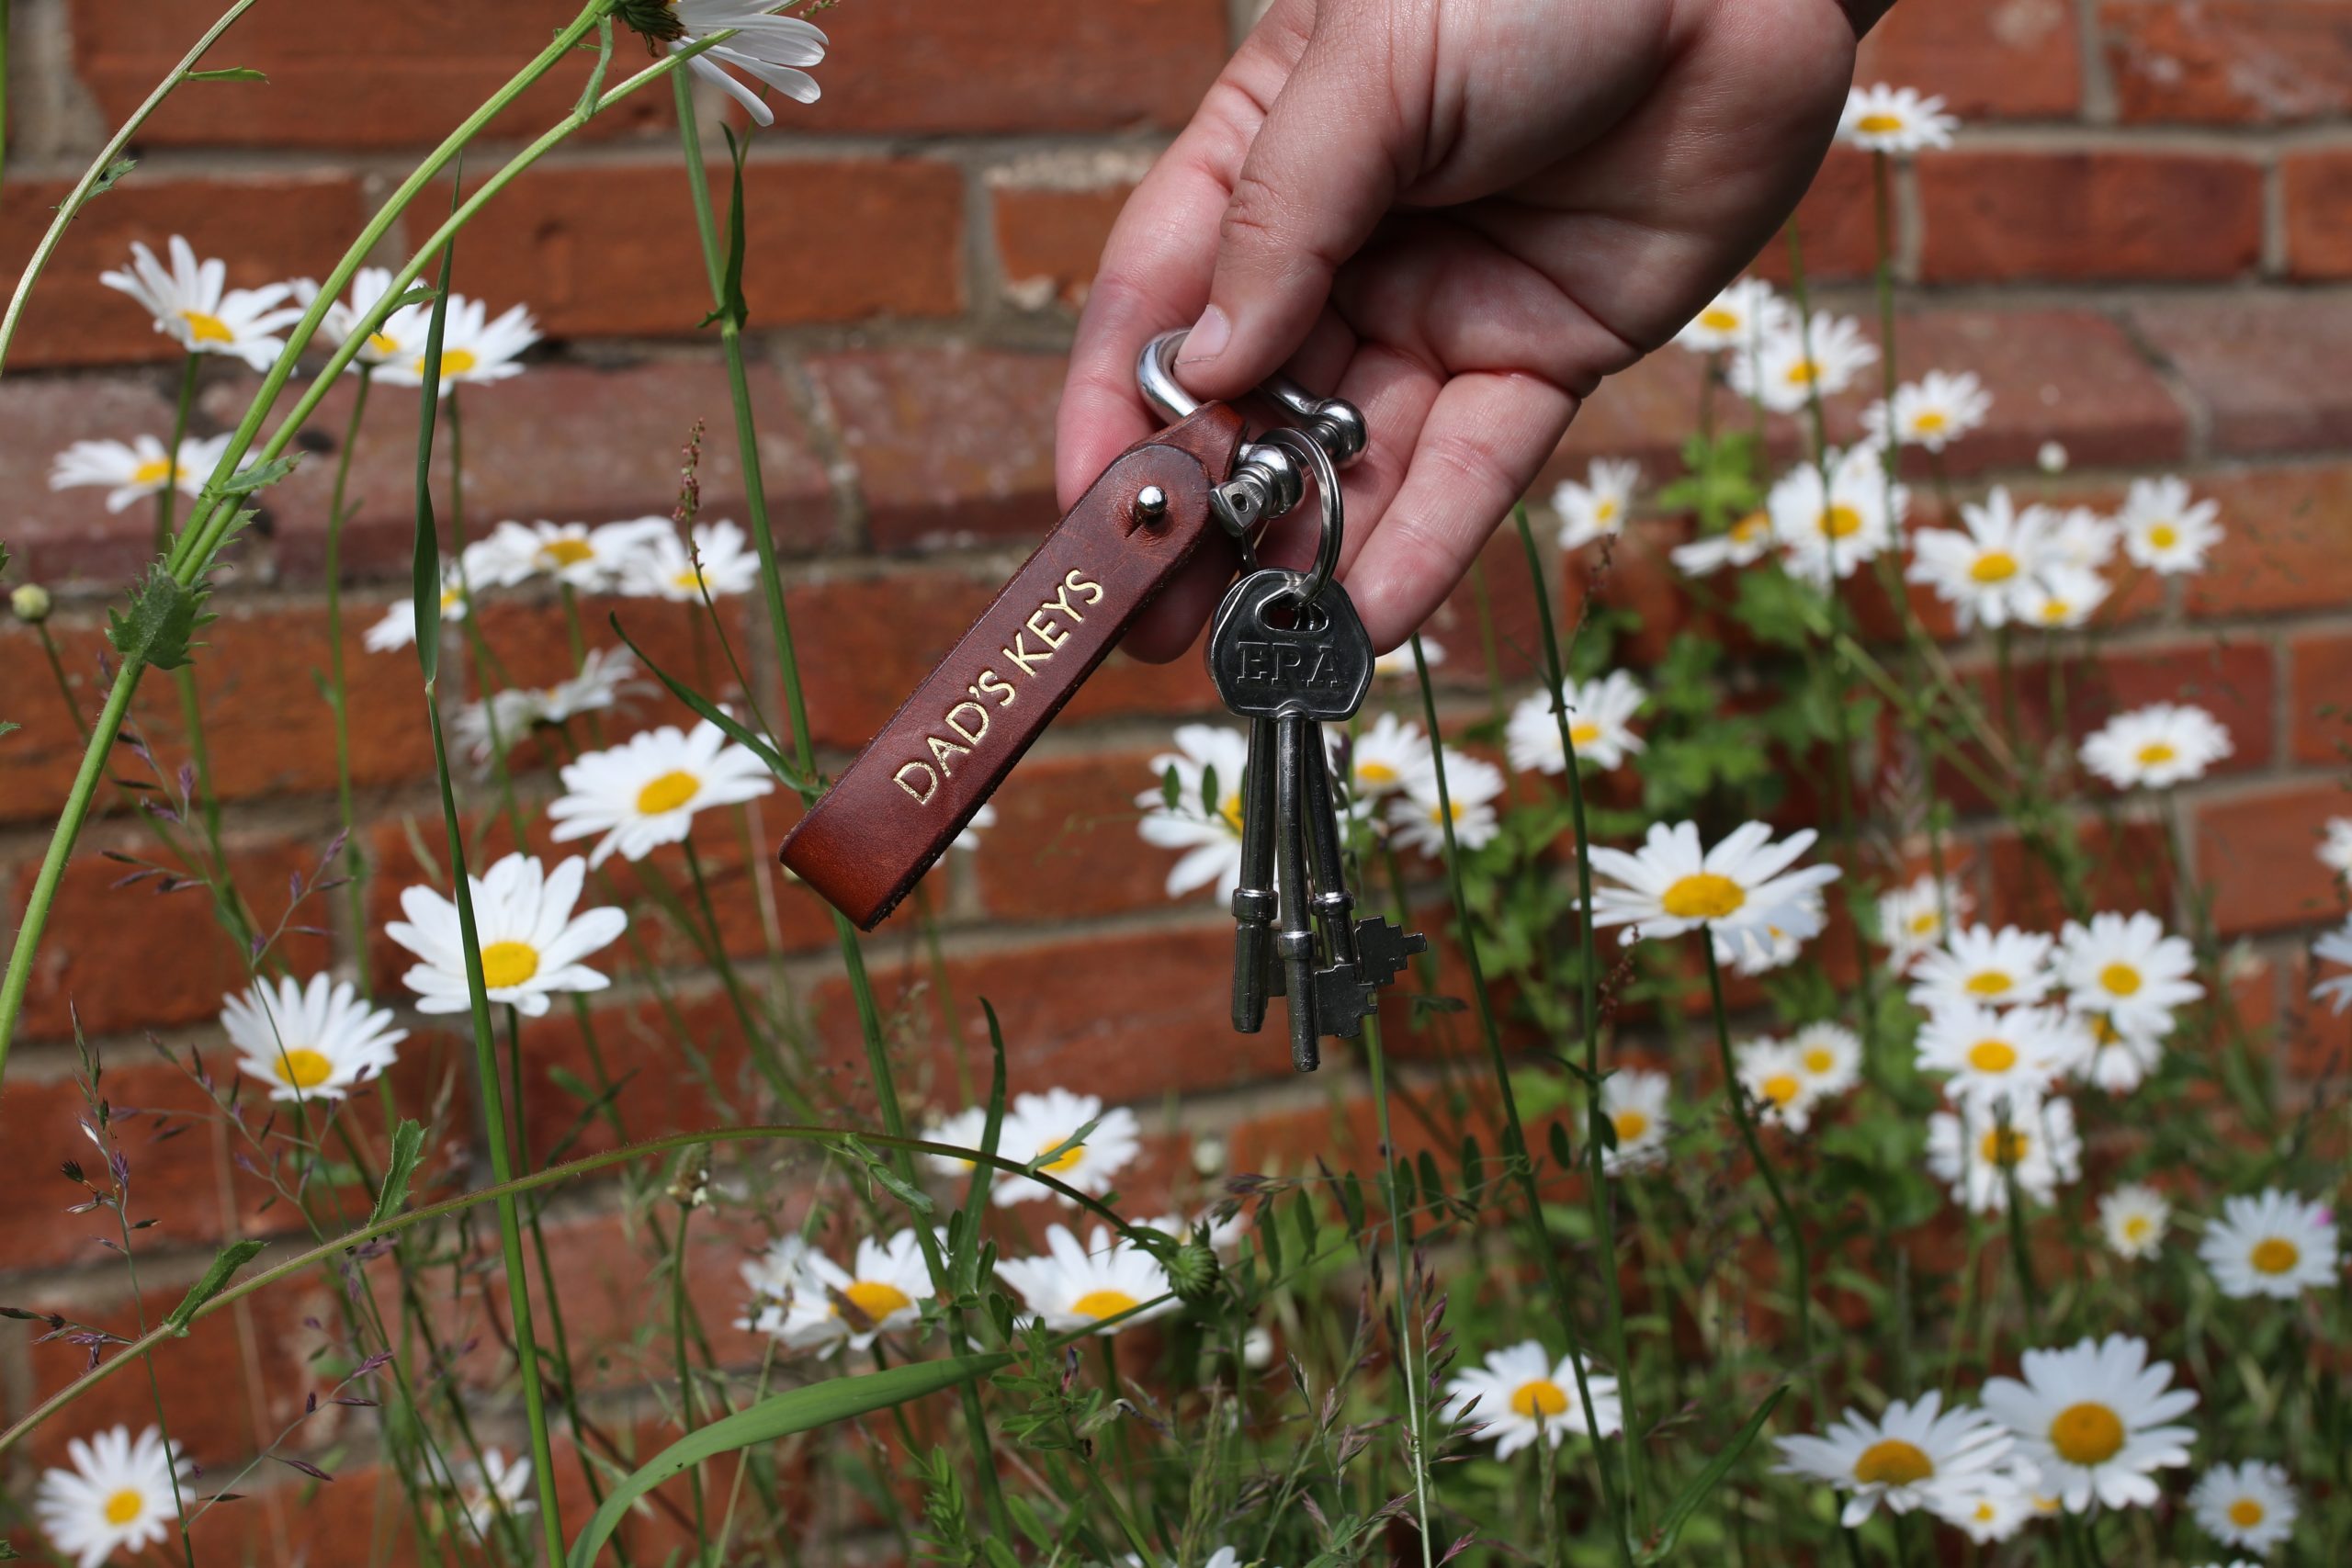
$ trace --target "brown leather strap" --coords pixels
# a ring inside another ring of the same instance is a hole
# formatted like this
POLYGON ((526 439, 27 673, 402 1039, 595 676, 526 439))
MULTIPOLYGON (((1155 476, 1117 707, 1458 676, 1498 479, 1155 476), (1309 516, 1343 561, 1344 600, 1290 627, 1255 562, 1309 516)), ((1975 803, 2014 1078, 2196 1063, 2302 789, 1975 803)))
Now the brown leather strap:
POLYGON ((1240 445, 1241 421, 1227 406, 1213 403, 1117 458, 1064 517, 949 654, 787 837, 779 854, 784 863, 862 928, 870 930, 890 913, 1213 527, 1209 491, 1229 476, 1240 445), (1167 500, 1156 517, 1137 510, 1137 496, 1156 485, 1167 500))

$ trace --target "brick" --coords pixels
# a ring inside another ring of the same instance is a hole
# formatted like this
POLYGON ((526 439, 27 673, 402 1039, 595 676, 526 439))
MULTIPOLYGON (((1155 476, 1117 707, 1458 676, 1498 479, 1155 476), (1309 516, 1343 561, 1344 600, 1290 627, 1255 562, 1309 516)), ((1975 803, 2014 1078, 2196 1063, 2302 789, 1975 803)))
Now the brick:
POLYGON ((817 70, 823 97, 807 108, 785 106, 778 120, 797 130, 899 133, 1092 131, 1178 128, 1184 124, 1227 57, 1227 13, 1220 0, 1136 0, 1112 6, 1087 0, 1046 0, 1023 12, 1017 28, 983 10, 931 6, 921 0, 875 0, 827 11, 819 20, 830 38, 829 61, 817 70))
POLYGON ((2179 299, 2131 311, 2130 323, 2143 340, 2170 363, 2189 392, 2207 410, 2210 445, 2219 454, 2267 454, 2352 445, 2352 392, 2334 372, 2352 351, 2352 301, 2305 296, 2179 299))
POLYGON ((2264 173, 2246 159, 2198 153, 2123 152, 2046 152, 1953 151, 1923 161, 1916 173, 1926 230, 1919 271, 1927 283, 2128 280, 2194 281, 2229 279, 2252 270, 2260 257, 2264 173))
MULTIPOLYGON (((2078 840, 2087 859, 2086 893, 2093 909, 2124 912, 2149 910, 2170 921, 2175 868, 2165 829, 2158 823, 2143 820, 2114 824, 2086 822, 2079 829, 2078 840)), ((2030 931, 2055 932, 2070 916, 2058 880, 2041 856, 2015 832, 2004 826, 1991 836, 1980 855, 1991 888, 1990 897, 1981 902, 1971 921, 1999 926, 2015 924, 2030 931)))
MULTIPOLYGON (((206 68, 241 65, 264 71, 267 83, 194 84, 178 88, 140 131, 143 145, 179 146, 391 148, 437 142, 527 63, 578 10, 562 0, 531 0, 503 6, 456 28, 423 12, 386 17, 362 0, 320 0, 286 17, 232 30, 206 58, 206 68)), ((100 0, 74 13, 75 70, 109 125, 125 120, 219 14, 203 0, 100 0)), ((538 133, 571 109, 585 84, 590 55, 563 61, 489 124, 489 137, 517 141, 538 133)), ((666 85, 626 98, 580 133, 594 136, 670 127, 674 121, 666 85)))
POLYGON ((2287 152, 2279 163, 2289 275, 2302 280, 2337 279, 2352 275, 2352 229, 2347 229, 2343 216, 2352 199, 2352 153, 2329 148, 2287 152))
MULTIPOLYGON (((2289 709, 2293 728, 2294 756, 2298 761, 2342 769, 2352 760, 2352 634, 2333 630, 2299 634, 2290 641, 2289 709)), ((2346 801, 2346 815, 2352 816, 2352 801, 2346 801)))
POLYGON ((1000 352, 958 344, 946 347, 860 350, 816 357, 808 368, 854 470, 874 547, 889 552, 958 547, 979 539, 1039 537, 1057 519, 1051 440, 1065 363, 1061 355, 1000 352))
POLYGON ((2352 811, 2352 799, 2335 783, 2301 783, 2265 787, 2199 805, 2194 816, 2201 887, 2211 900, 2211 917, 2222 936, 2311 925, 2339 919, 2344 904, 2333 875, 2314 856, 2329 818, 2352 811))
MULTIPOLYGON (((1809 282, 1849 281, 1871 277, 1878 259, 1871 154, 1842 147, 1832 149, 1792 217, 1802 241, 1804 265, 1809 282)), ((1777 235, 1758 254, 1749 270, 1784 286, 1793 274, 1786 236, 1777 235)))
MULTIPOLYGON (((175 377, 114 374, 103 376, 11 376, 0 385, 0 472, 9 476, 15 514, 6 537, 13 558, 11 581, 40 581, 53 590, 79 585, 114 587, 133 578, 153 555, 154 502, 137 502, 119 514, 107 512, 104 486, 51 491, 45 480, 55 457, 77 439, 108 439, 128 442, 143 434, 167 445, 174 418, 175 377)), ((226 373, 249 392, 253 378, 239 367, 226 373)), ((185 497, 176 509, 185 515, 185 497)))
POLYGON ((1041 309, 1056 300, 1074 310, 1083 304, 1113 223, 1134 187, 1131 183, 1085 189, 998 188, 992 195, 994 230, 1005 294, 1024 309, 1041 309))
MULTIPOLYGON (((230 287, 252 288, 300 276, 322 276, 338 261, 363 220, 359 181, 344 175, 269 175, 240 179, 173 180, 136 172, 77 215, 42 274, 9 355, 7 369, 177 361, 182 352, 133 299, 98 282, 99 273, 129 265, 131 241, 143 241, 161 256, 171 235, 186 235, 199 255, 224 260, 230 287)), ((71 181, 11 181, 6 202, 0 205, 0 276, 18 276, 67 193, 71 181)))
MULTIPOLYGON (((1589 462, 1596 457, 1630 458, 1640 463, 1649 481, 1679 471, 1681 444, 1695 430, 1705 372, 1702 357, 1670 345, 1658 349, 1627 369, 1604 378, 1579 408, 1554 458, 1545 466, 1532 493, 1544 495, 1564 478, 1582 478, 1589 462)), ((1719 392, 1717 408, 1727 419, 1737 408, 1736 401, 1719 392)))
MULTIPOLYGON (((2212 634, 2199 642, 2107 653, 2089 664, 2078 658, 2068 660, 2067 706, 2069 733, 2080 739, 2115 713, 2162 701, 2188 704, 2206 708, 2230 733, 2233 752, 2212 769, 2214 775, 2261 770, 2276 752, 2274 663, 2267 646, 2212 634)), ((2047 661, 2034 659, 2018 663, 2019 706, 2030 731, 2043 733, 2049 721, 2047 661)))
POLYGON ((2219 501, 2224 536, 2204 570, 2187 580, 2187 604, 2190 614, 2200 616, 2338 608, 2352 598, 2352 558, 2344 547, 2352 536, 2352 468, 2328 465, 2304 468, 2252 469, 2219 474, 2193 481, 2195 494, 2219 501))
POLYGON ((2102 0, 2097 20, 2120 118, 2127 123, 2273 124, 2331 118, 2352 107, 2352 15, 2333 0, 2205 0, 2187 5, 2102 0))
POLYGON ((2080 96, 2080 64, 2075 13, 2067 0, 1999 0, 1981 6, 1895 6, 1866 36, 1858 53, 1855 81, 1905 84, 1944 98, 1949 110, 1966 119, 2065 118, 2077 113, 2080 96))
POLYGON ((1003 919, 1049 919, 1090 917, 1165 905, 1165 880, 1176 854, 1144 843, 1137 830, 1136 794, 1155 786, 1150 760, 1156 750, 1121 750, 1106 753, 1029 758, 1020 764, 995 797, 999 824, 986 835, 972 864, 989 914, 1003 919))
MULTIPOLYGON (((537 169, 516 180, 468 227, 458 258, 454 287, 500 308, 527 302, 549 336, 693 336, 708 308, 707 284, 682 170, 667 163, 537 169)), ((939 317, 962 309, 963 181, 954 166, 923 159, 757 160, 746 169, 746 300, 752 327, 857 321, 878 316, 939 317)), ((715 200, 724 205, 729 172, 723 164, 710 167, 715 200)))
MULTIPOLYGON (((525 1124, 535 1163, 541 1166, 616 1147, 622 1143, 716 1126, 739 1118, 738 1108, 754 1101, 743 1036, 726 998, 716 991, 680 1001, 677 1023, 652 1001, 597 1008, 590 1016, 597 1050, 613 1082, 624 1086, 610 1102, 626 1134, 617 1137, 601 1110, 593 1113, 555 1079, 558 1068, 594 1089, 600 1081, 580 1022, 567 1004, 524 1024, 525 1124)), ((608 952, 617 960, 625 950, 617 946, 608 952)))

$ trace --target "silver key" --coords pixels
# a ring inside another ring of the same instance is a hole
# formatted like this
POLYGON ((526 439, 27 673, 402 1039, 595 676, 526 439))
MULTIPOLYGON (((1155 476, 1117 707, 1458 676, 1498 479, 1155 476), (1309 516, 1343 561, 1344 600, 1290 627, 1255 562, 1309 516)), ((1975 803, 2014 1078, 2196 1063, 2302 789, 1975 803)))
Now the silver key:
POLYGON ((1275 784, 1276 720, 1253 717, 1242 792, 1242 865, 1238 883, 1230 904, 1238 926, 1231 1008, 1233 1027, 1240 1033, 1256 1033, 1261 1029, 1269 1000, 1269 970, 1272 954, 1271 930, 1277 905, 1275 876, 1276 789, 1275 784))

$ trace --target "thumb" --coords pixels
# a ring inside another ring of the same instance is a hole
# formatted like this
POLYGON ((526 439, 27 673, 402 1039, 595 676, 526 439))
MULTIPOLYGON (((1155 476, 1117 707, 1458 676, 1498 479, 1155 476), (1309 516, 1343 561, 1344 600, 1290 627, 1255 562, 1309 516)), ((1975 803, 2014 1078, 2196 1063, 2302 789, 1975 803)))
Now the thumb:
POLYGON ((1393 43, 1385 28, 1352 19, 1363 13, 1319 6, 1315 32, 1251 141, 1222 217, 1208 303, 1179 352, 1178 369, 1188 388, 1205 398, 1237 398, 1283 364, 1302 344, 1328 301, 1336 271, 1365 241, 1396 197, 1408 141, 1419 142, 1396 102, 1393 43))

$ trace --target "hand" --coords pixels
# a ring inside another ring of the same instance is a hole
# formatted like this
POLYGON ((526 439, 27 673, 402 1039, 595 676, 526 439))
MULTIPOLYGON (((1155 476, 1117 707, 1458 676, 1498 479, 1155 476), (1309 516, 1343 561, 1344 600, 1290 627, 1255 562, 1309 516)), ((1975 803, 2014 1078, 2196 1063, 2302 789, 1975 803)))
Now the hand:
MULTIPOLYGON (((1177 367, 1184 385, 1205 398, 1236 398, 1285 362, 1309 389, 1347 397, 1366 413, 1373 443, 1344 482, 1348 525, 1341 572, 1377 648, 1396 647, 1442 602, 1537 473, 1593 386, 1666 341, 1755 254, 1794 207, 1830 141, 1851 75, 1857 25, 1879 6, 1859 0, 1855 21, 1837 0, 1276 0, 1121 213, 1079 326, 1057 423, 1057 489, 1066 508, 1116 454, 1157 427, 1133 382, 1136 355, 1155 333, 1189 326, 1177 367)), ((1127 637, 1137 657, 1167 660, 1190 646, 1227 575, 1219 551, 1203 551, 1127 637)), ((1301 566, 1312 553, 1311 506, 1285 520, 1262 553, 1301 566)))

